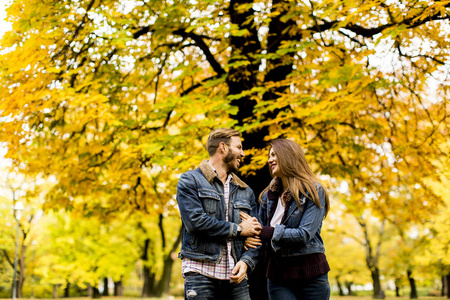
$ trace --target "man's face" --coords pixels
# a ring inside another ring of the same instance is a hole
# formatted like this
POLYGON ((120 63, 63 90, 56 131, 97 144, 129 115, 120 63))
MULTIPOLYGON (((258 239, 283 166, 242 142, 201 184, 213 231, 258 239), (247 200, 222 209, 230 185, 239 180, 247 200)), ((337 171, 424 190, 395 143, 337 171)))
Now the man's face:
POLYGON ((237 172, 242 160, 242 159, 245 155, 243 151, 242 145, 240 137, 235 136, 231 136, 230 146, 227 146, 228 151, 225 157, 224 158, 224 164, 225 162, 227 168, 227 172, 237 172))

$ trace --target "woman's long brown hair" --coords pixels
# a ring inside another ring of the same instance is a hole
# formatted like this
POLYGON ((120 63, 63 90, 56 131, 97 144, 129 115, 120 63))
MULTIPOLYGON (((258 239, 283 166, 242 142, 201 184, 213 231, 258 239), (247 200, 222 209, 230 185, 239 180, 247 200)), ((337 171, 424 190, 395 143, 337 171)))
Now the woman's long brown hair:
MULTIPOLYGON (((301 206, 300 199, 300 193, 312 201, 319 207, 322 207, 319 198, 315 184, 321 185, 324 190, 325 196, 325 213, 324 218, 326 217, 330 208, 329 199, 327 192, 317 177, 312 171, 306 160, 303 149, 295 142, 287 139, 275 139, 270 142, 271 147, 275 153, 277 158, 277 164, 281 172, 287 180, 288 185, 287 187, 299 207, 301 206)), ((268 188, 268 187, 262 192, 264 193, 268 188)))

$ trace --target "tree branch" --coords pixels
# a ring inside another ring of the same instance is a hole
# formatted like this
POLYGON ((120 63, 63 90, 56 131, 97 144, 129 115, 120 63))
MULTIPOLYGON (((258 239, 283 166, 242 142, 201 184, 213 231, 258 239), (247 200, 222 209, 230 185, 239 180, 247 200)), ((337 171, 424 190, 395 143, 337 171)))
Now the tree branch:
MULTIPOLYGON (((370 28, 366 28, 362 26, 355 24, 351 23, 341 27, 342 28, 349 30, 355 33, 360 36, 370 38, 377 34, 381 33, 385 29, 400 25, 407 25, 407 28, 410 29, 420 26, 427 23, 431 21, 446 20, 450 19, 450 15, 442 16, 440 12, 436 12, 436 13, 426 18, 420 18, 421 14, 418 14, 405 19, 403 21, 396 23, 390 23, 382 25, 378 27, 370 28)), ((321 24, 317 24, 305 30, 318 33, 326 31, 332 28, 340 22, 337 21, 325 21, 321 24)), ((449 7, 450 5, 445 6, 449 7)))
POLYGON ((194 34, 193 32, 186 32, 184 28, 180 29, 173 32, 175 34, 181 35, 181 36, 186 38, 190 38, 195 41, 196 46, 200 48, 203 52, 211 66, 218 75, 222 75, 226 73, 225 71, 219 63, 215 58, 211 52, 208 46, 204 41, 202 36, 194 34))
MULTIPOLYGON (((226 73, 220 64, 215 58, 211 52, 209 46, 205 43, 204 39, 213 39, 206 36, 196 34, 192 32, 187 32, 185 27, 180 29, 174 30, 172 33, 180 36, 184 38, 188 38, 192 39, 197 47, 201 49, 206 57, 207 61, 209 62, 211 66, 217 74, 222 75, 226 73)), ((150 26, 141 28, 133 34, 133 38, 137 39, 138 38, 143 35, 153 31, 150 26)))
POLYGON ((2 249, 2 250, 7 261, 11 266, 13 269, 14 265, 14 264, 11 260, 6 250, 4 249, 2 249))

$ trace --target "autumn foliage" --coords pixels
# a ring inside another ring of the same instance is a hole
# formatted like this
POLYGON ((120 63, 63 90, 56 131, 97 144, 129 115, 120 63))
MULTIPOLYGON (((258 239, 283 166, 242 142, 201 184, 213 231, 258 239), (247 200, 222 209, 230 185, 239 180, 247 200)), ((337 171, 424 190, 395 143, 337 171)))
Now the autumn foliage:
MULTIPOLYGON (((267 141, 278 137, 293 138, 306 149, 307 157, 316 172, 321 174, 334 194, 333 207, 340 218, 351 216, 361 235, 351 232, 331 216, 328 228, 356 241, 364 249, 366 267, 374 283, 374 296, 382 297, 380 258, 382 245, 396 236, 404 242, 412 231, 422 232, 429 222, 444 213, 448 192, 441 189, 449 177, 448 147, 449 113, 449 35, 450 1, 257 1, 241 0, 219 1, 95 1, 17 1, 8 8, 8 18, 14 28, 1 39, 0 60, 0 140, 7 148, 14 172, 51 181, 42 206, 45 212, 63 210, 107 224, 135 215, 134 224, 145 236, 150 229, 140 221, 146 216, 156 219, 176 215, 175 188, 179 174, 196 166, 206 156, 205 137, 214 127, 234 127, 242 131, 247 158, 241 174, 257 193, 267 184, 269 177, 266 167, 267 141)), ((162 225, 158 227, 162 238, 159 242, 167 261, 178 240, 175 232, 167 244, 162 225)), ((432 260, 402 267, 401 273, 420 264, 433 264, 445 274, 450 272, 449 262, 432 260)), ((423 238, 432 240, 443 231, 434 224, 431 231, 423 231, 423 238)), ((439 258, 447 256, 441 250, 439 258)))

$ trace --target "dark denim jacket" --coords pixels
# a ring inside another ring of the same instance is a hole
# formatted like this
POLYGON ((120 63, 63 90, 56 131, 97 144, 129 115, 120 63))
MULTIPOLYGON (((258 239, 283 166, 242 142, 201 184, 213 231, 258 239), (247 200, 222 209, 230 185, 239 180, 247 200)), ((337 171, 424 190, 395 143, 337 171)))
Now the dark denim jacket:
POLYGON ((223 247, 230 239, 232 243, 232 255, 236 262, 240 260, 245 262, 249 267, 248 272, 252 271, 256 265, 259 249, 252 249, 245 252, 244 246, 245 237, 237 237, 237 225, 242 221, 238 212, 242 211, 257 218, 257 206, 253 191, 234 174, 230 183, 229 212, 229 221, 225 221, 225 212, 224 186, 208 162, 204 160, 198 169, 186 172, 180 177, 177 187, 177 200, 182 222, 182 243, 179 257, 197 260, 204 260, 217 263, 222 256, 223 247))
MULTIPOLYGON (((296 201, 291 201, 286 216, 281 224, 275 226, 274 233, 270 243, 271 250, 276 252, 285 257, 315 253, 325 253, 323 241, 320 234, 326 206, 324 189, 321 185, 317 185, 318 194, 322 208, 315 205, 314 202, 303 196, 301 199, 302 205, 298 209, 296 201)), ((280 193, 279 188, 279 179, 275 177, 272 181, 268 189, 263 195, 261 200, 259 213, 260 221, 263 226, 270 226, 268 218, 272 209, 276 207, 280 193)))

